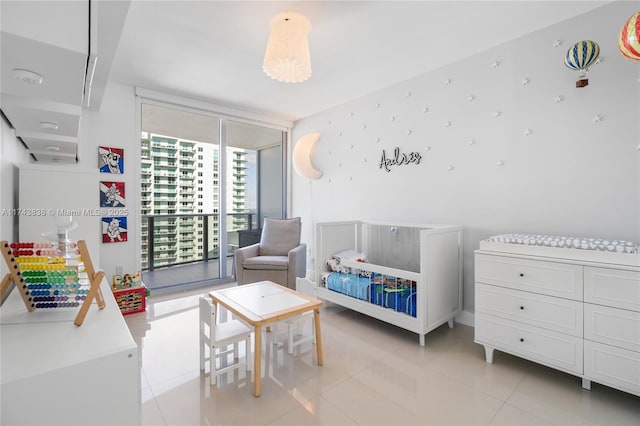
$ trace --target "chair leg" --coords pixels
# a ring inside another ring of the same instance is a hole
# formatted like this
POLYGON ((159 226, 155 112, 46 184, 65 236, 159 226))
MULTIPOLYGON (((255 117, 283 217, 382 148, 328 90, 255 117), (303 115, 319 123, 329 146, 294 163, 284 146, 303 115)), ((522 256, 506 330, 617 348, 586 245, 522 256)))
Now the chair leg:
POLYGON ((250 336, 248 336, 245 340, 245 358, 246 362, 245 371, 250 371, 251 369, 252 361, 251 340, 250 336))
POLYGON ((204 340, 202 335, 200 335, 199 351, 200 365, 200 370, 204 370, 205 368, 205 340, 204 340))
POLYGON ((296 321, 294 320, 290 320, 287 325, 288 325, 288 352, 290 355, 293 354, 294 336, 294 329, 297 329, 296 321))
POLYGON ((216 366, 216 356, 215 352, 216 350, 214 346, 210 345, 209 344, 210 352, 210 386, 214 386, 216 383, 217 376, 216 371, 217 373, 216 366))

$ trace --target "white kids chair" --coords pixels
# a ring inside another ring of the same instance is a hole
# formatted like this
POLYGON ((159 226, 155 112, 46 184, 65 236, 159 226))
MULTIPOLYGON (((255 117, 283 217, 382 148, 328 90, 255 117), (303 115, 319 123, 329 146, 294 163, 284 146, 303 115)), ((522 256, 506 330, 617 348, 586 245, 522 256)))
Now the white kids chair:
MULTIPOLYGON (((293 354, 294 348, 307 342, 316 343, 315 328, 315 320, 313 311, 308 311, 299 315, 286 319, 285 322, 287 324, 288 340, 288 353, 293 354), (311 333, 306 335, 303 332, 304 326, 307 321, 310 322, 311 333)), ((295 285, 295 290, 313 297, 315 296, 314 287, 310 281, 299 278, 296 278, 295 285)))
POLYGON ((200 356, 200 369, 204 372, 206 360, 210 360, 210 386, 216 383, 217 376, 226 372, 245 366, 246 371, 250 371, 250 361, 251 345, 250 341, 252 329, 240 321, 235 319, 221 323, 216 323, 216 308, 213 304, 210 298, 201 296, 199 300, 200 356), (245 358, 240 358, 238 350, 238 343, 244 340, 245 344, 245 358), (222 359, 232 353, 233 353, 234 363, 226 366, 222 359), (216 365, 216 357, 220 357, 220 369, 216 365), (206 358, 205 347, 209 347, 209 357, 206 358), (232 345, 232 349, 227 348, 232 345))
POLYGON ((294 317, 288 318, 288 353, 293 355, 294 347, 309 342, 316 343, 315 334, 314 311, 308 311, 294 317), (310 321, 311 330, 311 334, 304 335, 303 332, 304 325, 306 321, 310 321))

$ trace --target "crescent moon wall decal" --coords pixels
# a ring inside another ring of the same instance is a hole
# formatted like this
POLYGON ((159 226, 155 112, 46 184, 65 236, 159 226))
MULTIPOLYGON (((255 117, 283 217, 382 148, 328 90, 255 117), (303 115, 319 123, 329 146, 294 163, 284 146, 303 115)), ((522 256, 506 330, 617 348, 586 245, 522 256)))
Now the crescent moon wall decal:
POLYGON ((320 133, 310 133, 300 138, 297 142, 293 150, 292 160, 294 168, 298 174, 311 180, 315 180, 322 176, 322 172, 316 169, 313 165, 311 159, 311 153, 315 144, 320 137, 320 133))

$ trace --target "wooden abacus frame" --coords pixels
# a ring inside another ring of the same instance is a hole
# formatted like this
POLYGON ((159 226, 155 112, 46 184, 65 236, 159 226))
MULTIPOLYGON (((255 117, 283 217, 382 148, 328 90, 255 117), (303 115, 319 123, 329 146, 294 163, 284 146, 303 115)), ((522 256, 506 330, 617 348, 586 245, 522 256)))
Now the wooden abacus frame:
MULTIPOLYGON (((100 288, 104 275, 104 271, 95 271, 84 239, 77 242, 79 252, 90 282, 90 288, 86 297, 82 304, 74 322, 75 326, 81 326, 93 300, 95 299, 99 309, 104 309, 105 305, 104 297, 100 288)), ((15 257, 13 256, 11 247, 7 241, 0 241, 0 249, 10 272, 5 276, 0 284, 0 306, 15 286, 18 289, 27 310, 32 313, 36 309, 31 302, 24 280, 15 257)))

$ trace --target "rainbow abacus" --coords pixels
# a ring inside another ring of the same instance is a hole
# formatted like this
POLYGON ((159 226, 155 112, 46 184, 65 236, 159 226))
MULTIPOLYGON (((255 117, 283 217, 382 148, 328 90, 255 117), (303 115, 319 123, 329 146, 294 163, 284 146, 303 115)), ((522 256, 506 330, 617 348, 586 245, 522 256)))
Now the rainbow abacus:
POLYGON ((81 325, 90 303, 95 298, 100 309, 104 308, 104 299, 99 288, 100 283, 104 275, 102 271, 96 273, 90 260, 84 241, 68 245, 75 250, 79 262, 84 258, 89 280, 87 284, 82 284, 76 267, 67 265, 67 258, 61 255, 61 251, 50 242, 20 242, 8 243, 2 240, 0 249, 11 272, 4 278, 0 287, 1 298, 2 302, 11 290, 10 284, 14 283, 19 290, 28 311, 73 308, 82 307, 74 323, 81 325))
MULTIPOLYGON (((68 267, 64 256, 60 256, 61 251, 55 248, 52 242, 16 242, 9 244, 11 259, 17 264, 22 283, 22 288, 30 303, 32 308, 39 309, 78 308, 85 299, 89 291, 89 286, 80 284, 77 270, 68 267)), ((73 247, 77 247, 74 242, 73 247)))

